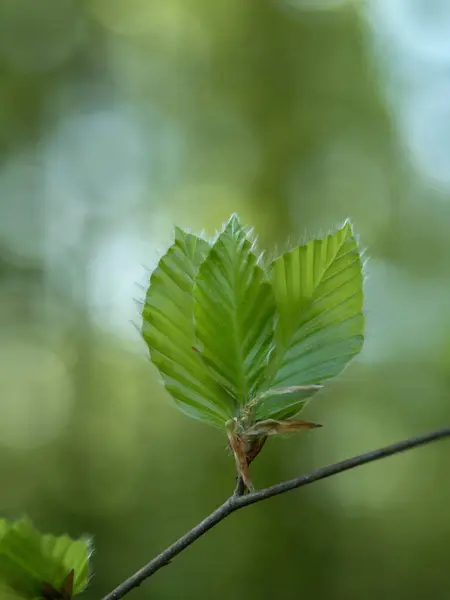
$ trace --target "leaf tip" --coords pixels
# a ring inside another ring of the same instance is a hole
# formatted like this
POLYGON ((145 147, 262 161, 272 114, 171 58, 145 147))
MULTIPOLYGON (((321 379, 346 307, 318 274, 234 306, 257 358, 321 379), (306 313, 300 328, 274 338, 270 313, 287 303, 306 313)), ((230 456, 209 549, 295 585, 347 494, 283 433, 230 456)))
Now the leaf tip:
POLYGON ((238 215, 236 212, 232 213, 230 217, 226 223, 224 229, 229 229, 234 232, 236 230, 241 228, 241 225, 240 220, 238 215))
POLYGON ((186 236, 186 232, 181 228, 179 226, 175 226, 174 229, 174 237, 175 241, 179 241, 183 240, 186 236))

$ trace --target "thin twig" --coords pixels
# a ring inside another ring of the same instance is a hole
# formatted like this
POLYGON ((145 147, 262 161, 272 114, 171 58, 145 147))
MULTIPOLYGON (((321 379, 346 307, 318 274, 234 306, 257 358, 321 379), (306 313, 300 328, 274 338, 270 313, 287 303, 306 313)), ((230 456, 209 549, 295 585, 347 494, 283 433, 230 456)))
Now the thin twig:
POLYGON ((244 482, 240 476, 238 476, 237 479, 236 486, 233 495, 233 497, 238 497, 244 495, 247 489, 244 482))
POLYGON ((365 453, 319 469, 308 475, 303 475, 261 490, 245 495, 240 495, 241 485, 239 481, 233 495, 223 504, 197 525, 138 571, 123 582, 115 589, 104 597, 103 600, 119 600, 168 563, 175 557, 225 518, 234 512, 244 507, 286 492, 338 474, 351 469, 442 439, 450 437, 450 426, 427 434, 401 441, 379 449, 365 453))

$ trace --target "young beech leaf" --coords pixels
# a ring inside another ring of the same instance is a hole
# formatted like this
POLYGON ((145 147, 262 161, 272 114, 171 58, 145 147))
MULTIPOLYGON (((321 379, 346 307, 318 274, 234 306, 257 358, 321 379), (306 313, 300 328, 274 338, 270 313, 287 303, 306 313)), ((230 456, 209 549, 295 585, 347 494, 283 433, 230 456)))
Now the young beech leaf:
POLYGON ((321 389, 323 385, 307 385, 305 386, 291 386, 280 388, 270 389, 260 394, 255 403, 253 414, 256 420, 267 418, 266 415, 276 414, 278 419, 282 419, 284 414, 291 415, 294 409, 297 413, 308 400, 313 393, 321 389))
POLYGON ((289 419, 290 420, 282 420, 266 419, 268 420, 258 421, 246 431, 246 436, 256 436, 254 437, 295 433, 301 432, 305 430, 317 428, 321 427, 321 425, 313 422, 289 419))
POLYGON ((41 586, 45 600, 69 600, 73 597, 74 574, 73 568, 66 577, 59 590, 54 588, 52 585, 45 581, 41 586))
MULTIPOLYGON (((346 222, 341 229, 323 239, 313 240, 306 245, 297 247, 278 258, 272 265, 271 278, 279 318, 276 330, 276 346, 268 372, 268 387, 273 388, 314 385, 336 376, 361 349, 363 344, 364 318, 362 313, 363 301, 363 279, 361 254, 350 223, 346 222)), ((294 416, 305 403, 306 398, 314 394, 318 388, 311 388, 289 407, 284 399, 278 403, 274 397, 263 400, 258 410, 260 419, 277 418, 284 419, 294 416)))
POLYGON ((265 371, 273 344, 275 316, 275 304, 271 286, 265 279, 265 273, 257 263, 257 258, 252 249, 252 242, 247 231, 242 228, 236 216, 233 215, 215 242, 209 254, 200 267, 194 287, 194 315, 196 336, 201 345, 201 355, 203 360, 209 367, 214 376, 230 393, 239 405, 245 405, 260 388, 264 381, 265 371))
POLYGON ((152 362, 160 371, 166 388, 180 408, 190 416, 210 423, 221 428, 225 427, 224 423, 234 414, 235 403, 233 398, 218 384, 195 349, 195 339, 193 319, 193 299, 192 295, 195 277, 200 266, 208 255, 210 247, 207 241, 176 228, 174 243, 160 260, 156 270, 152 273, 143 310, 142 334, 149 348, 152 362))
POLYGON ((91 542, 87 539, 74 540, 65 535, 58 537, 36 531, 29 519, 25 518, 15 522, 0 520, 0 598, 22 599, 68 600, 85 589, 89 580, 89 559, 91 552, 91 542))
MULTIPOLYGON (((5 584, 0 581, 0 600, 25 600, 30 597, 22 594, 17 592, 12 588, 6 584, 5 584)), ((34 597, 34 600, 41 600, 42 595, 34 597)))

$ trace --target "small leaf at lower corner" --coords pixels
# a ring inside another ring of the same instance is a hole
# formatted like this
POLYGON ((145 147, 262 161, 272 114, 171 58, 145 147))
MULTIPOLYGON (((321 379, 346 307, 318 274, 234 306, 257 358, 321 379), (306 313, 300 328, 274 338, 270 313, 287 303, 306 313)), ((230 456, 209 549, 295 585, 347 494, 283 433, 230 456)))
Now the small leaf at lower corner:
POLYGON ((56 536, 41 533, 34 527, 29 519, 24 518, 18 521, 12 522, 4 520, 0 522, 0 529, 4 535, 0 539, 0 583, 14 591, 21 598, 32 600, 43 595, 50 600, 67 600, 80 593, 87 587, 89 580, 89 560, 92 549, 90 539, 82 539, 75 540, 66 535, 56 536))

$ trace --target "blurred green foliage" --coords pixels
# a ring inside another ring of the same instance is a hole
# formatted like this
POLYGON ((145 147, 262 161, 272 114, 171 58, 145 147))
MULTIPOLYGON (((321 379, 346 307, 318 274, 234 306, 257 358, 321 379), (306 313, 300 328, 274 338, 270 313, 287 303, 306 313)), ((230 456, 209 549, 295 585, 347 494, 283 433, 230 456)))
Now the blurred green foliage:
POLYGON ((80 593, 87 587, 89 580, 89 571, 90 541, 86 539, 74 540, 67 535, 57 536, 42 534, 35 528, 27 517, 13 522, 4 519, 0 520, 0 597, 10 600, 36 600, 40 598, 70 598, 80 593))
MULTIPOLYGON (((367 267, 367 343, 359 358, 304 414, 325 426, 302 438, 270 443, 253 468, 253 482, 259 487, 395 439, 441 425, 449 418, 450 357, 448 260, 450 256, 448 191, 429 183, 412 160, 397 126, 409 88, 393 108, 391 90, 395 58, 380 50, 364 2, 343 2, 332 10, 309 10, 305 1, 241 0, 210 2, 203 0, 0 0, 0 513, 11 518, 28 513, 41 531, 94 534, 94 578, 84 598, 99 598, 223 501, 234 486, 234 465, 220 433, 180 414, 170 402, 130 320, 139 318, 132 299, 148 281, 148 273, 170 241, 173 224, 211 233, 234 210, 257 228, 263 247, 293 245, 350 217, 371 257, 367 267)), ((285 598, 409 599, 446 598, 450 577, 447 565, 450 528, 447 448, 443 443, 325 481, 234 515, 134 593, 133 598, 285 598)))

